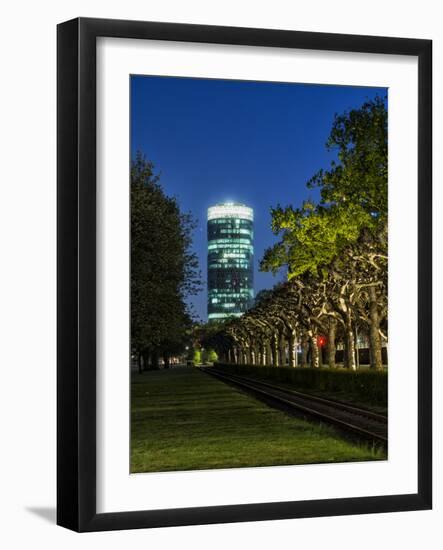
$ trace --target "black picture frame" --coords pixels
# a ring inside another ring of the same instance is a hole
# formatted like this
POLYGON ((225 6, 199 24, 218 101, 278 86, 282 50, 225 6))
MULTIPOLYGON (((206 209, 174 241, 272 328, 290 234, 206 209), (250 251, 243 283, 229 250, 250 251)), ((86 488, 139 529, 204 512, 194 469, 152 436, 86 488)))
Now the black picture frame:
POLYGON ((57 134, 58 225, 57 360, 57 524, 78 532, 295 518, 431 509, 432 503, 432 268, 432 183, 432 44, 431 40, 348 35, 135 21, 78 18, 58 25, 57 134), (96 199, 96 41, 97 37, 106 37, 272 47, 416 56, 418 60, 418 355, 418 490, 416 494, 235 505, 109 513, 96 513, 96 199))

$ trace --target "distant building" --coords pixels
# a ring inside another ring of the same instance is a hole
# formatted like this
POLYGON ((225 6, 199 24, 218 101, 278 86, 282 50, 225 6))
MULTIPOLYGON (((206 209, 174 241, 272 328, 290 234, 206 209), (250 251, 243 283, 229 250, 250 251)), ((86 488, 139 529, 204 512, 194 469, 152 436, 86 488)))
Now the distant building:
POLYGON ((208 320, 225 319, 232 316, 239 317, 253 305, 254 296, 253 277, 253 209, 242 204, 229 202, 213 206, 208 209, 207 224, 208 246, 208 320))

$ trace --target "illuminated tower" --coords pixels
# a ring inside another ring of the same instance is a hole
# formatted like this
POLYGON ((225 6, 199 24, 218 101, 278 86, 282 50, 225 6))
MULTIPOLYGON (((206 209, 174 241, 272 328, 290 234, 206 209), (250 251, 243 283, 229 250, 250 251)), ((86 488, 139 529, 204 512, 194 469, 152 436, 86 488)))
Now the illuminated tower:
POLYGON ((232 316, 239 317, 252 306, 254 297, 253 280, 253 209, 241 204, 229 202, 213 206, 208 209, 207 224, 208 246, 208 320, 224 319, 232 316))

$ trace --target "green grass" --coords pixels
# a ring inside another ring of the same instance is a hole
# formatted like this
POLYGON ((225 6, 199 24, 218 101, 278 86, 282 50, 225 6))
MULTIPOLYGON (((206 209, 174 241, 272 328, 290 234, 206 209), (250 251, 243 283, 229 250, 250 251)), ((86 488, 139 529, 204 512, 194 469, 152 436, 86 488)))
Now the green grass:
POLYGON ((331 428, 292 417, 274 409, 194 368, 178 368, 167 370, 155 371, 133 376, 131 394, 131 472, 149 472, 316 463, 376 460, 386 458, 384 452, 344 440, 331 428))

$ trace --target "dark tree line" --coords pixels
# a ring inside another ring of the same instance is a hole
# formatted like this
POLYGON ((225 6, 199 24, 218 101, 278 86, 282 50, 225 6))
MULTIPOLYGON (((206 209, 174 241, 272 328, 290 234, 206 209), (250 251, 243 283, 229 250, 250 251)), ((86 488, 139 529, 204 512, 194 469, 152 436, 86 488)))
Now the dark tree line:
POLYGON ((387 220, 388 209, 387 198, 387 112, 385 102, 378 98, 335 118, 327 145, 329 149, 336 151, 336 159, 327 170, 319 170, 308 183, 309 188, 317 187, 320 191, 320 201, 307 201, 299 208, 277 206, 271 209, 272 229, 280 240, 265 253, 261 263, 261 270, 276 272, 283 268, 287 271, 288 281, 258 295, 255 306, 239 319, 229 321, 215 333, 208 334, 207 343, 215 348, 222 360, 230 362, 297 366, 296 347, 301 346, 301 366, 307 366, 308 355, 312 367, 322 366, 322 338, 326 344, 326 360, 330 367, 336 367, 336 344, 344 346, 344 366, 351 369, 359 367, 356 343, 359 335, 368 337, 371 368, 382 369, 382 343, 387 341, 387 269, 388 253, 387 220))
POLYGON ((192 317, 186 303, 186 297, 199 291, 200 283, 197 257, 191 250, 192 234, 195 224, 190 214, 182 213, 175 198, 166 196, 160 184, 160 177, 154 173, 154 165, 139 152, 131 166, 131 351, 137 356, 139 368, 158 368, 160 356, 167 369, 171 355, 182 353, 188 340, 192 324, 192 317))

